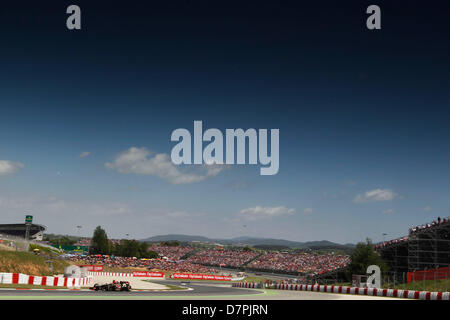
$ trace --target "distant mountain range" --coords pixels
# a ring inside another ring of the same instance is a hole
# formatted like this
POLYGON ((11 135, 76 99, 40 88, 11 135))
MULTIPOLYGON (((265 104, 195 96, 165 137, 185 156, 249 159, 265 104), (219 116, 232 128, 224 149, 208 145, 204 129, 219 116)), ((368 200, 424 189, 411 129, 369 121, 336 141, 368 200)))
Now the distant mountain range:
POLYGON ((280 239, 264 238, 240 237, 229 239, 214 239, 202 236, 177 234, 170 234, 166 235, 160 235, 138 240, 142 242, 161 242, 168 241, 191 242, 217 243, 225 245, 240 245, 263 246, 277 246, 306 249, 306 248, 315 249, 327 248, 340 249, 338 248, 346 249, 355 247, 355 245, 350 243, 344 244, 335 243, 327 240, 316 241, 300 242, 280 239))

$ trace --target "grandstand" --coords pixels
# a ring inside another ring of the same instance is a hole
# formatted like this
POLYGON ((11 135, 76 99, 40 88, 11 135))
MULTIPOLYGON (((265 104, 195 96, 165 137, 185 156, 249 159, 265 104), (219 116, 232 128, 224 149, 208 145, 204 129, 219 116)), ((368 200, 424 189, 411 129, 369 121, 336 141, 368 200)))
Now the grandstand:
MULTIPOLYGON (((19 238, 25 238, 26 232, 26 228, 27 230, 26 224, 0 224, 0 236, 6 238, 16 237, 19 238)), ((39 241, 43 239, 43 234, 46 229, 46 227, 42 225, 36 224, 31 224, 29 231, 30 239, 33 240, 39 240, 39 241)))
POLYGON ((423 225, 410 228, 408 236, 406 236, 377 244, 376 249, 387 263, 392 271, 401 274, 401 273, 450 267, 450 217, 442 219, 439 217, 437 220, 423 225))
POLYGON ((207 266, 223 267, 232 268, 239 268, 246 264, 260 255, 260 253, 255 251, 237 250, 213 249, 206 249, 197 252, 188 258, 187 261, 196 264, 207 266))
POLYGON ((195 249, 194 247, 178 246, 167 246, 154 244, 148 249, 156 252, 163 258, 167 258, 167 259, 172 261, 176 261, 180 260, 190 253, 195 249))
POLYGON ((350 257, 344 255, 324 254, 298 253, 267 252, 257 259, 248 264, 247 267, 250 270, 283 273, 295 275, 305 275, 316 276, 323 275, 335 272, 344 268, 350 263, 350 257))

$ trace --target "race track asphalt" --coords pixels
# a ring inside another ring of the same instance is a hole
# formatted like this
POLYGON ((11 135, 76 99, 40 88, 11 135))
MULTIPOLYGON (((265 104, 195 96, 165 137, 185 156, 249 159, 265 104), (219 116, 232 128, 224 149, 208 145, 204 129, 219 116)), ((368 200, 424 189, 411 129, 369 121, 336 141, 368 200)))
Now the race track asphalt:
MULTIPOLYGON (((89 290, 30 290, 0 289, 0 300, 13 300, 17 299, 46 300, 143 300, 151 299, 160 300, 184 300, 188 299, 197 300, 300 300, 358 300, 391 299, 393 298, 364 296, 311 292, 272 290, 253 289, 237 288, 231 287, 231 284, 215 283, 190 282, 186 286, 191 290, 150 291, 110 292, 97 292, 89 290)), ((180 286, 182 281, 167 280, 157 282, 161 284, 174 285, 180 286)))

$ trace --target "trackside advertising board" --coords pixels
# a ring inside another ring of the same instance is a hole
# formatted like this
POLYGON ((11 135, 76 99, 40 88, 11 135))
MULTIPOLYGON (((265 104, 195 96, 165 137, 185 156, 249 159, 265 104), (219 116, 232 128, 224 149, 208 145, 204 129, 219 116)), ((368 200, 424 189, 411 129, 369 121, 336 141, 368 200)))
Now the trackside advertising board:
POLYGON ((175 273, 171 276, 175 279, 181 279, 200 280, 210 280, 227 281, 231 281, 233 277, 227 276, 210 275, 202 274, 191 274, 179 273, 175 273))
POLYGON ((83 267, 87 269, 87 271, 99 272, 104 271, 104 266, 102 265, 80 265, 80 267, 83 267))
POLYGON ((134 271, 133 273, 133 277, 149 277, 158 278, 162 278, 164 277, 164 273, 162 272, 157 272, 139 271, 134 271))

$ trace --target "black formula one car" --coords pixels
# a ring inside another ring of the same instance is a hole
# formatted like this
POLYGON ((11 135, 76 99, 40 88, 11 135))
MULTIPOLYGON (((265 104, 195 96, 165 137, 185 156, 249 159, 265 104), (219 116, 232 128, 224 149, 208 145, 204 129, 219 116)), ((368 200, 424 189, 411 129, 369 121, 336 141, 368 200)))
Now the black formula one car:
POLYGON ((131 286, 129 282, 127 281, 114 281, 111 283, 100 285, 95 283, 93 287, 89 288, 95 291, 131 291, 131 286))

